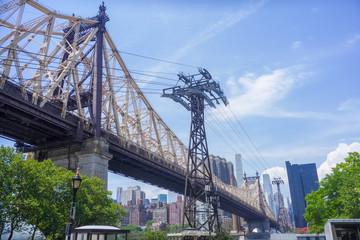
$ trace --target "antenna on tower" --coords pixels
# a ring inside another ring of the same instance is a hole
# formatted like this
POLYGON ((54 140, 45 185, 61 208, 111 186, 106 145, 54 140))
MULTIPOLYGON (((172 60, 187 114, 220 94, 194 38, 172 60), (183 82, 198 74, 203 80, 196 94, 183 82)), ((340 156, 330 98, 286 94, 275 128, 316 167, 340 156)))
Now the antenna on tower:
POLYGON ((184 196, 183 220, 182 225, 184 228, 184 221, 187 220, 191 228, 199 229, 205 229, 210 232, 214 232, 214 225, 220 226, 218 214, 219 201, 216 188, 213 182, 211 169, 210 165, 208 148, 205 130, 204 112, 205 106, 215 107, 215 103, 220 105, 220 101, 227 105, 229 104, 219 84, 213 80, 211 75, 205 68, 199 68, 199 73, 186 76, 181 71, 178 75, 179 79, 177 85, 174 87, 163 89, 162 97, 167 97, 179 103, 189 111, 191 111, 191 125, 189 146, 186 178, 184 196), (196 217, 198 211, 195 204, 199 200, 205 201, 207 219, 204 223, 196 217), (182 83, 180 87, 178 83, 182 83))

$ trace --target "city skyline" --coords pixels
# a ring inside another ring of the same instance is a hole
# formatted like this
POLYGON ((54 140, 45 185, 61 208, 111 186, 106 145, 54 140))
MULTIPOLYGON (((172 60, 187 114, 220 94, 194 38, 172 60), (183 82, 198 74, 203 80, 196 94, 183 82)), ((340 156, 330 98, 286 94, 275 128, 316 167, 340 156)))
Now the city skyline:
MULTIPOLYGON (((182 141, 187 145, 190 123, 190 114, 178 104, 160 97, 163 86, 154 84, 175 85, 178 72, 193 74, 197 72, 196 68, 135 56, 137 55, 206 68, 220 84, 229 99, 230 106, 206 111, 209 152, 235 164, 235 154, 243 154, 243 170, 249 175, 255 175, 255 171, 268 173, 271 178, 280 177, 288 184, 285 166, 285 161, 301 164, 315 162, 320 180, 351 151, 360 151, 360 99, 358 95, 358 84, 360 52, 360 3, 356 1, 339 2, 335 1, 318 1, 314 2, 294 1, 290 3, 286 1, 198 1, 166 2, 158 0, 150 2, 139 1, 111 1, 105 2, 110 20, 106 26, 126 64, 152 106, 182 141)), ((66 14, 87 17, 95 16, 100 1, 46 1, 47 7, 66 14)), ((115 199, 117 187, 123 187, 139 185, 150 196, 168 192, 109 172, 109 187, 115 199)), ((283 192, 285 198, 290 195, 287 184, 283 192)), ((1 138, 0 144, 13 145, 1 138)))

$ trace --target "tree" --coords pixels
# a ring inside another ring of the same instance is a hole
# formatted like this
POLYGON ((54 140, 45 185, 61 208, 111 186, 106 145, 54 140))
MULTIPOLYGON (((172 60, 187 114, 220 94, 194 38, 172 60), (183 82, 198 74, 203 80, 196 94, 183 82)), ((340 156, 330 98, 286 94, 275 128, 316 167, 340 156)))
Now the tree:
POLYGON ((166 232, 160 231, 147 231, 143 233, 144 239, 147 240, 166 240, 167 238, 166 232))
POLYGON ((18 187, 20 183, 19 179, 14 176, 17 176, 20 170, 17 163, 21 163, 24 157, 22 153, 17 153, 10 148, 6 148, 2 146, 0 149, 0 238, 2 233, 9 233, 9 239, 11 239, 14 231, 19 229, 21 226, 21 224, 24 220, 21 214, 19 214, 20 209, 18 207, 19 201, 17 198, 15 193, 18 192, 18 187), (10 226, 7 229, 6 226, 10 226))
POLYGON ((211 239, 218 240, 231 240, 235 239, 223 228, 220 228, 215 231, 216 235, 216 236, 211 239))
MULTIPOLYGON (((71 179, 75 174, 63 168, 58 168, 49 160, 38 162, 32 159, 24 161, 24 155, 16 152, 10 148, 0 147, 0 205, 0 238, 5 229, 10 233, 9 240, 14 230, 19 230, 24 223, 33 227, 33 237, 36 230, 40 230, 48 239, 62 239, 64 234, 66 224, 69 220, 72 197, 71 179)), ((98 224, 117 225, 125 214, 125 210, 119 205, 115 204, 111 198, 111 192, 103 189, 104 185, 103 181, 97 178, 89 178, 85 175, 81 175, 83 182, 77 194, 76 205, 77 209, 74 227, 83 225, 98 224)))
POLYGON ((151 229, 151 227, 154 222, 154 220, 148 220, 146 223, 144 231, 150 231, 151 229))
POLYGON ((122 218, 127 213, 119 204, 115 204, 111 196, 111 191, 104 190, 104 181, 98 178, 88 178, 87 176, 81 175, 83 180, 80 188, 77 195, 76 202, 77 205, 76 210, 77 214, 76 218, 75 227, 87 224, 98 225, 96 224, 106 225, 110 225, 117 226, 122 218))
POLYGON ((169 233, 177 233, 182 231, 182 229, 183 229, 181 224, 177 224, 173 225, 167 225, 166 228, 166 232, 169 233))
POLYGON ((143 234, 143 232, 140 226, 131 224, 129 224, 129 225, 121 227, 121 229, 128 230, 130 230, 128 237, 129 240, 142 240, 144 239, 143 234))
POLYGON ((336 167, 332 169, 332 173, 327 175, 320 183, 319 191, 314 191, 306 196, 307 207, 304 216, 306 221, 310 224, 310 228, 314 228, 316 232, 323 232, 324 226, 328 219, 351 218, 360 218, 360 153, 355 152, 349 153, 349 157, 345 158, 345 162, 336 165, 336 167))
POLYGON ((70 183, 73 174, 72 172, 62 168, 56 168, 53 163, 49 160, 40 163, 35 160, 30 159, 22 162, 22 169, 19 173, 18 178, 22 180, 17 197, 22 201, 20 208, 23 209, 23 215, 26 220, 25 222, 33 227, 33 237, 36 230, 40 230, 47 238, 57 239, 63 236, 64 223, 65 225, 68 220, 69 206, 71 202, 72 195, 70 183))

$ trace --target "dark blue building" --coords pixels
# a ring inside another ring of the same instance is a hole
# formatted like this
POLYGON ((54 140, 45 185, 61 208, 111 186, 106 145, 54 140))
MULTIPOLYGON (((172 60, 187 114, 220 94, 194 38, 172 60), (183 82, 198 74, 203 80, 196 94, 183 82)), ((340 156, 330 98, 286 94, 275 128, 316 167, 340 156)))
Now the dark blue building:
POLYGON ((294 214, 295 226, 298 228, 306 227, 307 224, 304 218, 305 211, 306 205, 305 196, 313 191, 317 191, 319 188, 317 171, 315 163, 307 164, 292 164, 288 161, 286 161, 286 165, 291 197, 292 201, 292 205, 294 214))

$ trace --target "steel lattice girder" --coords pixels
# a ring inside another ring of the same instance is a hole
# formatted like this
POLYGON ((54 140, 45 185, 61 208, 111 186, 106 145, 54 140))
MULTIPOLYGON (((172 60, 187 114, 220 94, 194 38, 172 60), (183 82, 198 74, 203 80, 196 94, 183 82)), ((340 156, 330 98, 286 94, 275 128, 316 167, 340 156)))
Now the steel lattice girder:
MULTIPOLYGON (((32 144, 39 144, 38 139, 43 144, 47 142, 56 144, 61 139, 81 139, 93 136, 93 127, 89 109, 92 103, 91 79, 94 74, 95 49, 96 37, 98 30, 98 18, 85 19, 80 17, 63 15, 49 9, 32 0, 14 0, 0 6, 0 23, 3 27, 0 39, 0 112, 2 119, 0 133, 7 136, 12 134, 6 128, 10 124, 16 124, 26 136, 21 136, 21 132, 14 133, 13 138, 32 144), (40 17, 32 19, 25 15, 27 9, 38 12, 40 17), (45 127, 54 129, 54 133, 38 129, 41 125, 45 127), (15 96, 6 91, 10 88, 16 91, 15 96), (32 116, 38 116, 45 124, 41 124, 32 116), (23 116, 19 116, 16 111, 22 111, 23 116), (33 128, 26 128, 27 124, 33 128)), ((151 156, 163 159, 169 164, 180 168, 185 171, 187 163, 187 149, 153 109, 132 77, 125 65, 116 47, 106 28, 103 34, 102 54, 103 58, 101 119, 102 129, 102 135, 106 135, 115 142, 133 146, 151 156)), ((258 218, 264 216, 253 197, 258 194, 258 189, 252 189, 234 188, 219 181, 213 176, 214 183, 219 190, 220 198, 230 203, 234 199, 243 204, 238 208, 243 208, 247 212, 254 212, 254 217, 258 218)), ((266 218, 273 219, 270 210, 266 207, 266 218)), ((220 88, 209 88, 208 91, 221 91, 220 88)), ((201 181, 195 184, 202 186, 201 181)))
POLYGON ((217 203, 210 202, 210 195, 215 198, 215 188, 212 179, 212 175, 210 167, 204 120, 204 98, 202 94, 193 94, 191 97, 191 125, 187 172, 185 188, 184 213, 184 218, 186 218, 191 227, 198 229, 206 228, 209 231, 214 231, 213 227, 215 224, 219 225, 218 213, 217 208, 217 203), (196 202, 201 199, 204 199, 207 206, 207 221, 203 222, 198 221, 196 217, 198 212, 196 208, 196 202), (200 188, 196 185, 197 180, 203 183, 204 187, 200 188), (207 190, 204 188, 210 188, 207 190))

